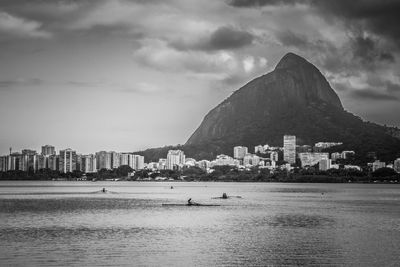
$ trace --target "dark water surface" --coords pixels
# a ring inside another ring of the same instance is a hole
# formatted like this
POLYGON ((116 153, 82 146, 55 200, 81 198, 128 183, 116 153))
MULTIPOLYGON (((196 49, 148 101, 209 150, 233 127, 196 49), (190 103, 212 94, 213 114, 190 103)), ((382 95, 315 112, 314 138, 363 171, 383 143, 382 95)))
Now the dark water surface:
POLYGON ((400 266, 400 185, 354 184, 289 184, 267 183, 159 183, 145 182, 0 182, 0 266, 104 266, 108 265, 131 266, 289 266, 297 265, 334 266, 400 266), (195 202, 222 205, 208 207, 162 206, 163 203, 184 203, 190 196, 195 202), (243 198, 217 199, 211 198, 221 196, 223 192, 243 198), (104 194, 99 191, 104 187, 110 191, 104 194))

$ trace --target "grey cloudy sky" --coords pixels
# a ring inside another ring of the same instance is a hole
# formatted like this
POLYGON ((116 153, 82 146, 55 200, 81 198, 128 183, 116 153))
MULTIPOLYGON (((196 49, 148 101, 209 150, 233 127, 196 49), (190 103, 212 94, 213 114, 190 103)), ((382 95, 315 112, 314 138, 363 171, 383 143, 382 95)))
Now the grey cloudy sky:
POLYGON ((6 154, 10 145, 16 150, 24 148, 38 148, 44 144, 53 144, 58 149, 70 147, 84 153, 102 150, 130 151, 172 144, 184 143, 208 111, 248 81, 272 70, 279 59, 287 52, 294 52, 308 59, 322 71, 340 97, 346 109, 365 119, 383 124, 400 126, 400 70, 399 66, 400 34, 400 2, 363 0, 354 1, 278 0, 159 0, 108 1, 70 0, 0 0, 0 154, 6 154))

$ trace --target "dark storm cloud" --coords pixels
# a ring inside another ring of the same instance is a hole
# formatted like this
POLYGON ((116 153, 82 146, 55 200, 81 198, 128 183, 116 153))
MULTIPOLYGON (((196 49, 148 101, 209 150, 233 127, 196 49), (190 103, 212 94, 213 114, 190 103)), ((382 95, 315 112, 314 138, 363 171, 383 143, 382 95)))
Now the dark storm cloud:
POLYGON ((383 62, 394 63, 395 59, 393 55, 389 52, 385 51, 381 51, 377 44, 373 39, 368 37, 364 38, 359 36, 354 39, 352 45, 354 58, 359 60, 365 65, 371 64, 375 62, 383 62))
POLYGON ((386 85, 386 89, 388 92, 395 93, 400 93, 400 85, 398 84, 393 83, 391 82, 387 82, 386 85))
POLYGON ((228 0, 229 5, 237 7, 257 7, 269 5, 275 5, 290 4, 294 4, 297 2, 304 2, 304 1, 284 0, 230 0, 229 2, 228 0))
POLYGON ((350 94, 353 98, 373 100, 392 101, 399 101, 399 98, 395 96, 387 94, 387 93, 378 92, 370 89, 364 89, 362 90, 353 90, 350 94))
POLYGON ((246 31, 242 30, 229 26, 223 26, 212 32, 208 38, 202 38, 193 42, 189 43, 182 41, 182 40, 170 42, 170 46, 178 50, 201 50, 205 51, 228 50, 232 50, 241 48, 252 44, 255 38, 254 35, 246 31))
POLYGON ((210 41, 208 45, 211 50, 232 49, 240 48, 249 45, 253 42, 254 36, 248 32, 239 30, 229 27, 221 27, 214 32, 211 36, 210 41))
POLYGON ((364 28, 378 35, 383 36, 399 44, 400 44, 400 21, 400 1, 396 0, 375 1, 371 0, 336 0, 332 1, 306 0, 231 0, 227 2, 230 6, 239 7, 256 7, 265 6, 288 5, 293 5, 297 3, 303 4, 307 4, 314 8, 326 18, 330 16, 346 20, 353 27, 360 28, 364 28), (354 25, 353 23, 358 23, 358 25, 354 25))

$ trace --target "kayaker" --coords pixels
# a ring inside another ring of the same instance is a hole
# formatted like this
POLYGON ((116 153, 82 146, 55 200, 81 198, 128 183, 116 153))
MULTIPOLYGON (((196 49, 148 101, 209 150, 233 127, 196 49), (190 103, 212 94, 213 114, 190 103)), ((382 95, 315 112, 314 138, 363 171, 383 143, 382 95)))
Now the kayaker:
POLYGON ((188 202, 188 205, 192 205, 193 204, 191 200, 193 199, 189 198, 187 202, 188 202))

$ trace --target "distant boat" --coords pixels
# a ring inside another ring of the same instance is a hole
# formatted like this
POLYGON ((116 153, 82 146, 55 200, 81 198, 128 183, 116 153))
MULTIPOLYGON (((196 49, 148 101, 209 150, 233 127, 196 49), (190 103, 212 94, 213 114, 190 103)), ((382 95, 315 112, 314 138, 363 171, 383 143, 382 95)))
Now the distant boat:
POLYGON ((163 203, 162 206, 220 206, 222 205, 214 204, 206 204, 194 203, 188 204, 190 203, 185 204, 181 203, 163 203))

